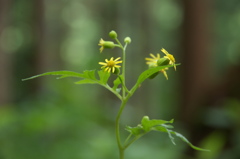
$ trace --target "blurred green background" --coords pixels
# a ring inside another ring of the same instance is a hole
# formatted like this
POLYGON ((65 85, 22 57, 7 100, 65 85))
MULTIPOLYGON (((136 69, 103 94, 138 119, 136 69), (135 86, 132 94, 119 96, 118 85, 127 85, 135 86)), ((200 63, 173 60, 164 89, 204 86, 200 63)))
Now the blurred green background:
POLYGON ((136 126, 144 115, 154 118, 169 120, 175 118, 175 130, 183 134, 195 145, 211 150, 211 153, 194 151, 181 141, 176 140, 177 146, 172 145, 166 134, 151 133, 131 146, 126 153, 126 159, 144 159, 148 158, 179 159, 240 159, 240 31, 240 0, 204 0, 200 1, 182 0, 21 0, 0 0, 0 159, 109 159, 118 158, 118 152, 114 134, 114 121, 119 105, 118 99, 104 88, 94 85, 74 85, 75 79, 66 79, 58 80, 54 77, 43 77, 36 79, 22 82, 21 79, 49 71, 66 70, 81 72, 87 69, 100 69, 98 62, 113 56, 116 57, 120 55, 119 49, 106 50, 100 55, 98 43, 100 39, 111 40, 108 36, 109 31, 114 30, 118 33, 120 41, 130 35, 132 42, 127 51, 127 73, 126 77, 128 87, 132 86, 141 72, 147 68, 144 59, 151 53, 159 53, 162 46, 175 56, 177 63, 181 63, 176 72, 172 68, 168 72, 168 82, 162 74, 152 80, 147 80, 131 99, 123 114, 121 122, 123 131, 125 125, 136 126))

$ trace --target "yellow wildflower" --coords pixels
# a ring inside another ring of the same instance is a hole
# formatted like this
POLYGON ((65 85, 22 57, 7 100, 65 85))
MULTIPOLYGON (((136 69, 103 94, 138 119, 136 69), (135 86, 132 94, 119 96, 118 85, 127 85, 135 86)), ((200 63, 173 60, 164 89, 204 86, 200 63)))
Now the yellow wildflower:
POLYGON ((163 47, 161 50, 166 56, 163 56, 171 61, 170 62, 169 64, 173 65, 176 72, 176 70, 175 59, 173 55, 169 54, 163 47))
POLYGON ((104 65, 100 68, 102 69, 105 68, 104 71, 106 71, 110 73, 110 72, 114 73, 116 68, 122 67, 116 64, 122 63, 122 61, 117 61, 121 58, 119 57, 114 60, 113 56, 110 60, 106 59, 105 60, 106 63, 102 62, 99 62, 100 65, 104 65))
POLYGON ((150 66, 157 66, 157 62, 160 58, 160 54, 156 54, 158 55, 156 56, 151 53, 150 54, 151 58, 145 58, 146 62, 147 60, 146 64, 148 64, 150 66))
MULTIPOLYGON (((149 67, 157 67, 158 65, 158 60, 162 59, 160 58, 160 54, 156 54, 158 55, 156 56, 151 53, 150 54, 151 58, 146 58, 144 59, 148 62, 145 63, 149 65, 149 67)), ((166 70, 168 70, 168 68, 166 68, 161 70, 158 72, 162 72, 168 81, 168 78, 166 70)))

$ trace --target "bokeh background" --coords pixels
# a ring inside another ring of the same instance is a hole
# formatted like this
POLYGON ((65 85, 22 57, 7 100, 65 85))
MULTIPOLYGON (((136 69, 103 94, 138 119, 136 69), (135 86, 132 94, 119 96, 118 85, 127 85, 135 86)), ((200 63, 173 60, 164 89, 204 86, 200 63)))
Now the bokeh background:
POLYGON ((125 125, 136 126, 145 114, 153 118, 169 120, 175 118, 175 130, 183 134, 195 145, 212 150, 209 152, 200 152, 193 150, 180 140, 176 139, 177 146, 172 145, 166 134, 150 133, 131 146, 126 153, 126 158, 137 159, 155 158, 174 159, 240 159, 240 153, 240 0, 201 0, 197 1, 189 0, 28 0, 0 0, 0 159, 107 159, 118 158, 118 152, 114 134, 114 121, 119 105, 118 99, 104 88, 94 85, 74 85, 75 79, 64 79, 58 80, 54 77, 45 77, 23 82, 21 79, 49 71, 66 70, 81 72, 87 69, 100 69, 98 62, 107 58, 120 56, 119 49, 106 50, 100 55, 98 43, 100 39, 111 40, 108 36, 109 31, 114 30, 118 33, 120 41, 130 35, 132 42, 127 51, 127 82, 128 88, 132 86, 141 72, 147 68, 144 59, 151 53, 159 53, 162 47, 175 56, 177 63, 181 63, 176 72, 172 68, 168 72, 168 82, 162 74, 151 80, 147 80, 138 90, 128 104, 121 121, 123 130, 125 125))

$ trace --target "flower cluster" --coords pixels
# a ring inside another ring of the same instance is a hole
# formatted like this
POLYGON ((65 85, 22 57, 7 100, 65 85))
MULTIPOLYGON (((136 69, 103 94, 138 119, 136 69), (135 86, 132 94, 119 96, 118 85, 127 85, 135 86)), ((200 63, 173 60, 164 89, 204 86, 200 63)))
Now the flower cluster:
MULTIPOLYGON (((157 53, 157 55, 150 53, 150 58, 145 58, 146 62, 147 61, 146 63, 149 67, 150 68, 167 65, 172 65, 176 72, 176 67, 175 60, 174 56, 170 54, 163 48, 162 47, 161 52, 165 54, 165 56, 161 58, 159 53, 157 53)), ((127 44, 131 43, 131 39, 128 37, 127 36, 124 40, 125 44, 124 48, 122 45, 118 40, 117 38, 117 34, 115 31, 111 31, 109 34, 110 38, 114 39, 117 43, 116 45, 113 41, 106 41, 101 38, 98 45, 101 46, 100 49, 100 54, 105 48, 109 48, 111 49, 117 47, 124 49, 127 44)), ((123 63, 124 66, 124 57, 123 55, 123 60, 120 60, 120 57, 114 59, 114 57, 111 57, 110 60, 106 59, 105 58, 105 62, 100 62, 98 63, 103 66, 100 68, 105 70, 104 71, 117 74, 119 73, 119 69, 121 66, 117 64, 123 63)), ((168 76, 166 70, 167 72, 168 68, 164 68, 159 71, 149 78, 153 78, 160 73, 164 73, 163 74, 166 78, 168 81, 168 76)))
MULTIPOLYGON (((160 50, 166 55, 162 58, 160 58, 160 54, 158 53, 157 52, 157 56, 156 56, 151 53, 150 54, 151 58, 145 58, 146 62, 147 60, 146 64, 150 67, 149 68, 160 66, 167 65, 173 65, 173 66, 176 72, 176 70, 175 59, 173 55, 170 54, 163 48, 160 50)), ((166 70, 167 72, 168 68, 166 68, 161 70, 158 72, 162 72, 168 81, 168 76, 166 70)))
MULTIPOLYGON (((119 69, 121 66, 117 64, 123 63, 121 62, 124 62, 119 59, 122 57, 119 57, 114 60, 114 57, 111 57, 110 60, 106 59, 105 58, 105 62, 99 62, 100 65, 104 65, 100 68, 103 69, 109 73, 113 73, 117 74, 119 73, 119 69)), ((105 41, 101 38, 98 45, 101 46, 100 49, 100 54, 105 48, 109 48, 111 49, 117 47, 122 47, 117 39, 117 33, 115 31, 111 31, 109 34, 110 38, 111 38, 117 41, 119 43, 117 44, 116 44, 112 41, 105 41)))

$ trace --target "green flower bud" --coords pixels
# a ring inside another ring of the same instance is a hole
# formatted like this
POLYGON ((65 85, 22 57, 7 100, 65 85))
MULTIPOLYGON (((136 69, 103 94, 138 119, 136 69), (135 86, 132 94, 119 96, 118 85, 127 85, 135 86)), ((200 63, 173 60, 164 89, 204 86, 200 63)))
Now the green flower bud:
POLYGON ((130 37, 126 37, 124 40, 125 43, 130 44, 131 42, 131 38, 130 37))
POLYGON ((101 38, 98 45, 101 46, 100 51, 101 53, 104 49, 105 48, 113 48, 117 45, 113 43, 115 42, 109 41, 105 41, 102 39, 101 38))
POLYGON ((168 65, 170 62, 171 61, 167 58, 161 58, 157 61, 157 65, 160 66, 168 65))
POLYGON ((103 45, 105 49, 106 48, 114 48, 115 46, 114 42, 110 41, 105 41, 103 45))
POLYGON ((112 39, 116 39, 117 38, 117 34, 113 29, 110 33, 109 31, 109 35, 112 39))

